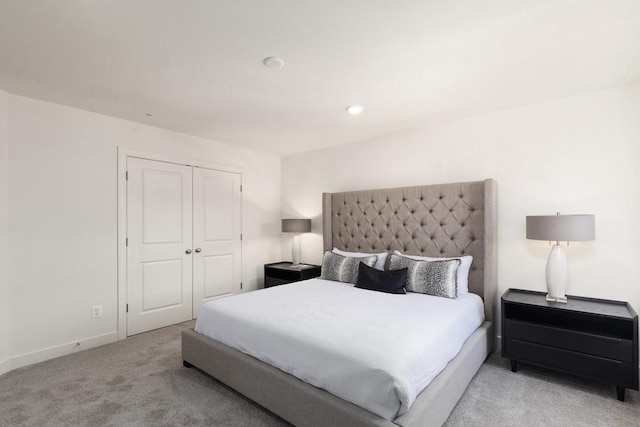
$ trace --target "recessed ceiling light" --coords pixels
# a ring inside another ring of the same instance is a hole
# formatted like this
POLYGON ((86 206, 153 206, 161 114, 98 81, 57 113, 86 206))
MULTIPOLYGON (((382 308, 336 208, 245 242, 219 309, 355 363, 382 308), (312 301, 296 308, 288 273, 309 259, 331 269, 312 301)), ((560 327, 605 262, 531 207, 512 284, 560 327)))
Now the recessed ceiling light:
POLYGON ((346 110, 347 112, 352 115, 357 115, 361 113, 364 109, 365 108, 360 105, 351 105, 346 108, 346 110))
POLYGON ((263 60, 263 63, 266 67, 271 68, 282 68, 284 65, 284 60, 278 57, 268 57, 263 60))

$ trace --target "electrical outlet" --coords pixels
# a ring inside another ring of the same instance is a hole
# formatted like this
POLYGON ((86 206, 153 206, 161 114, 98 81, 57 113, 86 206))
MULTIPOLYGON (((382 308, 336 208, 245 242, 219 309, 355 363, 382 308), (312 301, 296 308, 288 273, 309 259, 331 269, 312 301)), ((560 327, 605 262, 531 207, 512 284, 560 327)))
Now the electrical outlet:
POLYGON ((102 305, 95 305, 97 306, 92 306, 92 318, 101 318, 103 315, 103 309, 102 305))

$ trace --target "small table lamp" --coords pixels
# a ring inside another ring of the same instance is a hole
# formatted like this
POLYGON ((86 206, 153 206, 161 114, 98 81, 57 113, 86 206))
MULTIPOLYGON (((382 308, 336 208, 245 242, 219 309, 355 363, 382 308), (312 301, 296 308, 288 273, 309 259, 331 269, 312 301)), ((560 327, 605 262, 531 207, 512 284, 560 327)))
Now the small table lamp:
POLYGON ((282 219, 282 232, 289 232, 296 233, 292 245, 292 267, 298 267, 300 263, 300 247, 299 234, 311 231, 311 219, 282 219))
POLYGON ((551 251, 546 266, 546 277, 548 293, 546 299, 550 301, 567 303, 565 293, 567 282, 567 264, 565 252, 560 245, 560 241, 566 241, 567 245, 571 241, 589 241, 595 239, 595 215, 562 215, 558 212, 556 216, 526 216, 526 239, 556 241, 551 251))

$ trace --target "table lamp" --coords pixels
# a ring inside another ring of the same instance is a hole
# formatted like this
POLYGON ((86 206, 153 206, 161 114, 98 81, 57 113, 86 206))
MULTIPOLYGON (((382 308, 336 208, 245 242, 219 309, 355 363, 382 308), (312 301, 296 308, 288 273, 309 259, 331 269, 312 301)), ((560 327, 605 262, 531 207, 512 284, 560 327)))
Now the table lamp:
POLYGON ((558 211, 557 215, 541 216, 526 216, 526 238, 536 240, 555 241, 548 259, 546 267, 547 294, 546 299, 552 301, 566 303, 567 299, 565 294, 568 276, 566 255, 559 242, 566 241, 568 246, 569 241, 589 241, 595 239, 595 215, 561 215, 558 211))
POLYGON ((311 231, 311 219, 282 219, 282 232, 288 232, 295 233, 292 245, 292 267, 298 267, 300 263, 300 247, 299 234, 311 231))

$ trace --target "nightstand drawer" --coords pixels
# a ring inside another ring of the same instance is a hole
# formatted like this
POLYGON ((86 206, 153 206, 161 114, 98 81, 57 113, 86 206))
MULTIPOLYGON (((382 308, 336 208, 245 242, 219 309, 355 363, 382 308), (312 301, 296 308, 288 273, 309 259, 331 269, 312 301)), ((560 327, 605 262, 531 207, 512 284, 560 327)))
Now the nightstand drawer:
POLYGON ((265 288, 285 284, 291 283, 294 281, 283 279, 281 279, 269 277, 265 277, 265 288))
POLYGON ((629 362, 633 362, 633 342, 629 340, 613 337, 545 326, 515 320, 505 319, 505 323, 504 327, 508 337, 525 341, 531 342, 602 357, 629 362))
POLYGON ((299 270, 289 269, 269 269, 269 277, 286 281, 291 281, 291 282, 300 280, 300 275, 301 275, 299 270))
POLYGON ((621 386, 634 387, 633 378, 634 369, 631 363, 580 353, 509 338, 506 343, 506 352, 509 358, 560 370, 569 373, 612 382, 621 386))

